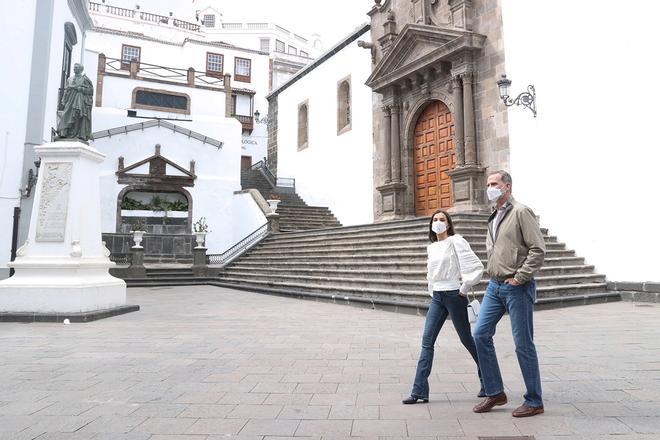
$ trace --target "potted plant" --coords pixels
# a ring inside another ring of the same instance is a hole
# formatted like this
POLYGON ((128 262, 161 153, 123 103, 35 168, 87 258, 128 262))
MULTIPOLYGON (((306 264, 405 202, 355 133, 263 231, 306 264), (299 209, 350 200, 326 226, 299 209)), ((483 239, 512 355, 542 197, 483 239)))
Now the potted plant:
POLYGON ((141 244, 146 229, 144 223, 139 219, 132 224, 132 230, 134 245, 133 247, 140 249, 144 247, 141 244))
POLYGON ((197 245, 195 248, 199 249, 200 248, 204 248, 205 237, 207 233, 211 232, 208 227, 205 217, 200 217, 197 221, 193 223, 193 231, 195 235, 197 245))
POLYGON ((276 194, 271 194, 270 198, 267 201, 272 212, 273 213, 275 213, 277 209, 278 205, 281 201, 279 196, 276 194))

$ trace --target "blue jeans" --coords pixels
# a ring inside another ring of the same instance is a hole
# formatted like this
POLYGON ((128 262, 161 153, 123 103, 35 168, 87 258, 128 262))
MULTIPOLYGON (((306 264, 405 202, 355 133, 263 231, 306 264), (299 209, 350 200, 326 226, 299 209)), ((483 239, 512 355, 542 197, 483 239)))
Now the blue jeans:
POLYGON ((493 338, 498 323, 506 311, 509 313, 517 358, 527 390, 524 396, 526 406, 538 407, 543 405, 539 366, 537 354, 533 338, 533 309, 536 296, 536 282, 532 280, 521 285, 515 286, 501 282, 491 278, 480 311, 474 332, 474 336, 486 394, 488 396, 494 396, 504 391, 503 383, 493 342, 493 338))
MULTIPOLYGON (((439 333, 448 315, 449 315, 462 343, 471 355, 478 367, 478 361, 476 347, 471 332, 467 312, 468 301, 465 297, 460 295, 458 290, 451 291, 434 291, 432 301, 427 312, 422 341, 422 346, 416 372, 415 381, 412 389, 411 396, 417 398, 429 398, 429 387, 428 378, 431 372, 434 353, 434 346, 439 333)), ((481 376, 478 370, 479 378, 481 376)))

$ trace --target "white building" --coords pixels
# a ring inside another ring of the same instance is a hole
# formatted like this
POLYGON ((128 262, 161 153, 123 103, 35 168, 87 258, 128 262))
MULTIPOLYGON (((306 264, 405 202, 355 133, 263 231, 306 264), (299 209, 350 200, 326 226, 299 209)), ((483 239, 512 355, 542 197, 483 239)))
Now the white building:
POLYGON ((373 160, 372 142, 371 89, 364 84, 371 71, 371 58, 370 51, 358 46, 358 41, 370 42, 369 25, 362 25, 270 94, 270 113, 277 115, 273 125, 274 139, 269 146, 271 165, 277 169, 278 176, 296 179, 296 192, 308 203, 318 206, 328 206, 343 225, 365 224, 373 222, 372 184, 373 178, 372 168, 373 160))
POLYGON ((36 171, 33 147, 51 140, 51 131, 56 125, 60 89, 72 72, 73 64, 81 60, 84 52, 86 33, 93 25, 84 0, 27 0, 6 5, 0 21, 0 35, 7 44, 4 51, 5 65, 0 76, 0 95, 5 97, 5 104, 0 111, 0 260, 0 279, 8 276, 9 271, 3 264, 11 259, 11 250, 21 245, 26 235, 31 212, 33 188, 28 195, 28 173, 36 171), (20 222, 14 215, 20 211, 20 222))
POLYGON ((241 47, 260 51, 269 54, 271 61, 269 68, 270 76, 269 90, 276 88, 322 52, 324 48, 318 35, 307 37, 271 22, 252 22, 226 21, 221 11, 214 6, 217 2, 207 0, 190 3, 188 14, 182 17, 174 16, 173 12, 156 9, 156 5, 144 2, 136 5, 134 9, 129 9, 113 6, 111 1, 101 3, 95 2, 90 3, 92 15, 97 26, 123 31, 143 33, 161 40, 180 43, 187 39, 218 43, 222 42, 241 47))

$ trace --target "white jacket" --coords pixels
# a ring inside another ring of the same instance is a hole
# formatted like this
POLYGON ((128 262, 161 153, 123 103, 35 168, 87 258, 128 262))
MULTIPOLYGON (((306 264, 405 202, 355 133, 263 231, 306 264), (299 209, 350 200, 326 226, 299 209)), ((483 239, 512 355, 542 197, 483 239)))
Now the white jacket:
POLYGON ((470 289, 481 280, 484 268, 482 263, 472 250, 468 242, 460 235, 453 235, 444 240, 435 242, 427 246, 428 258, 427 267, 428 271, 427 275, 428 285, 430 296, 436 291, 460 290, 461 294, 466 295, 470 289))

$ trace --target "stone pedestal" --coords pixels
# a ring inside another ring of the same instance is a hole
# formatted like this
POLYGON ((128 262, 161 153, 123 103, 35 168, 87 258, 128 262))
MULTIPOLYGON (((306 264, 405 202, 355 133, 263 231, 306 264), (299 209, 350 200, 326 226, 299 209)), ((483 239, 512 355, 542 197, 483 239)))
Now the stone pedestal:
POLYGON ((99 179, 100 164, 105 157, 95 149, 79 141, 64 141, 45 144, 35 148, 36 154, 41 157, 42 164, 38 179, 27 241, 18 249, 16 259, 7 265, 15 269, 14 276, 0 283, 0 313, 19 313, 42 314, 81 313, 126 308, 126 286, 123 280, 114 277, 109 274, 109 268, 115 265, 106 255, 107 251, 102 243, 99 179))
POLYGON ((144 247, 140 246, 135 246, 131 248, 131 263, 127 269, 128 275, 132 278, 142 278, 146 277, 146 269, 144 265, 144 247))
POLYGON ((382 214, 378 220, 384 221, 402 219, 406 217, 405 206, 405 198, 407 186, 403 183, 399 182, 390 182, 375 188, 380 192, 382 203, 382 214))
POLYGON ((453 190, 452 199, 452 206, 449 210, 450 213, 490 213, 485 197, 486 184, 485 183, 485 168, 477 166, 465 166, 446 172, 451 177, 453 190))
POLYGON ((268 228, 269 232, 274 233, 279 233, 280 231, 280 218, 279 214, 274 213, 270 213, 266 215, 266 216, 268 223, 268 228))
POLYGON ((207 264, 206 260, 207 256, 206 254, 207 250, 206 248, 201 248, 197 247, 193 249, 193 268, 192 266, 194 276, 203 277, 207 275, 207 264))

